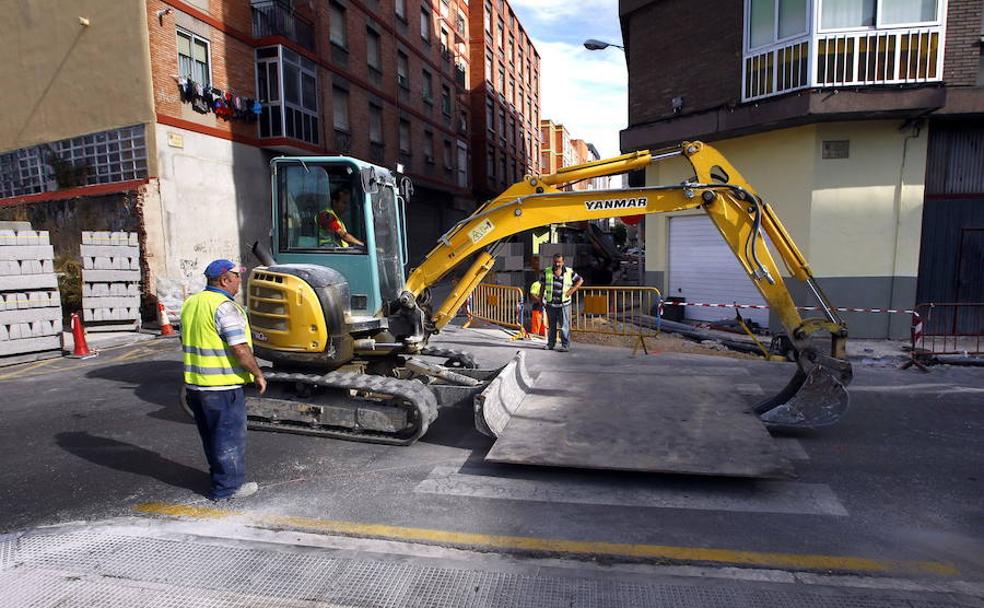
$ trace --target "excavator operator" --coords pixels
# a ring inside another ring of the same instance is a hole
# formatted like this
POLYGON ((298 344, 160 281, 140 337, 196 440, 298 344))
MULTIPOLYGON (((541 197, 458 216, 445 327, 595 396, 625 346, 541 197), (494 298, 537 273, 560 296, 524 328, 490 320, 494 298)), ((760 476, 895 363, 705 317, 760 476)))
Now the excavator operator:
POLYGON ((345 214, 349 207, 351 200, 351 191, 340 187, 331 194, 331 207, 318 214, 317 219, 319 230, 319 247, 326 248, 338 247, 347 248, 353 245, 363 247, 364 243, 348 231, 341 217, 345 214))

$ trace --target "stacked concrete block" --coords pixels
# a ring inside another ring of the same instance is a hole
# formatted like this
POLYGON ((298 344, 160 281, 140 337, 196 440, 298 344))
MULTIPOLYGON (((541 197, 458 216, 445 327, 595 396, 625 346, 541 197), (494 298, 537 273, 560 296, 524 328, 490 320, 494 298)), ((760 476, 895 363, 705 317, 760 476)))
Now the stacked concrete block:
POLYGON ((140 307, 140 254, 136 232, 82 232, 81 256, 83 263, 83 316, 90 331, 102 331, 132 329, 139 329, 140 307))
POLYGON ((581 258, 585 255, 590 255, 590 245, 580 245, 569 243, 546 243, 539 246, 539 260, 540 268, 543 269, 551 266, 553 262, 553 256, 559 253, 564 256, 565 265, 569 267, 580 266, 581 258), (579 248, 587 247, 586 253, 579 248))
POLYGON ((61 348, 62 314, 57 278, 54 272, 53 251, 47 231, 34 231, 28 222, 0 222, 0 357, 56 350, 61 348))
POLYGON ((522 243, 505 243, 499 245, 493 268, 493 280, 494 284, 519 287, 523 287, 523 274, 525 267, 525 262, 522 243))

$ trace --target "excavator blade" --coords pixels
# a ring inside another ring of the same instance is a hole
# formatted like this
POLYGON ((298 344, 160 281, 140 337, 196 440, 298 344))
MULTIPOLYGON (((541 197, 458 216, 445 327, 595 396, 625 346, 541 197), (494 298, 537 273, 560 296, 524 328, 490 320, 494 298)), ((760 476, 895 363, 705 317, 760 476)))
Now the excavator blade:
POLYGON ((760 403, 753 409, 767 427, 774 430, 795 429, 809 429, 832 425, 843 417, 849 407, 849 395, 846 388, 852 378, 852 371, 849 362, 813 353, 800 356, 798 369, 786 387, 775 396, 760 403))
POLYGON ((489 383, 474 399, 475 424, 477 429, 484 434, 491 437, 498 437, 527 395, 532 391, 534 383, 527 370, 524 352, 519 351, 514 357, 489 383))

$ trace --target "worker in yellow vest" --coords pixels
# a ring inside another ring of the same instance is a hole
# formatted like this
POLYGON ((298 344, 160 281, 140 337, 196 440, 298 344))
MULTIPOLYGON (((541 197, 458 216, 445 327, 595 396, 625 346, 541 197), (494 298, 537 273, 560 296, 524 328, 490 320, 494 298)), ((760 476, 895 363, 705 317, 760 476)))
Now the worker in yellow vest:
POLYGON ((543 301, 547 314, 547 342, 546 349, 551 350, 555 349, 558 332, 562 343, 558 349, 562 353, 570 350, 570 328, 572 295, 583 283, 583 279, 571 269, 564 265, 564 257, 557 253, 553 258, 553 265, 545 270, 544 275, 543 301))
POLYGON ((318 214, 319 238, 319 247, 334 247, 347 248, 353 245, 363 247, 365 246, 363 242, 348 231, 341 217, 348 209, 351 198, 351 190, 340 188, 333 191, 331 199, 331 208, 325 210, 318 214))
POLYGON ((209 264, 205 271, 207 282, 205 290, 187 298, 181 310, 181 335, 187 404, 194 414, 210 471, 212 500, 223 500, 248 496, 256 492, 259 485, 245 480, 246 419, 244 385, 255 382, 261 394, 266 391, 266 381, 253 354, 251 333, 246 312, 233 299, 239 290, 245 269, 228 260, 220 259, 209 264))

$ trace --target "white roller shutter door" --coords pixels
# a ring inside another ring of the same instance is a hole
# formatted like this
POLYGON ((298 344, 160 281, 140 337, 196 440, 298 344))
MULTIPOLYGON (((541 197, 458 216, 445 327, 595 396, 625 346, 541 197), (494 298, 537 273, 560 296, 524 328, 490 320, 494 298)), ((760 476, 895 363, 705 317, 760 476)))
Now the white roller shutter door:
MULTIPOLYGON (((689 302, 728 304, 765 304, 764 300, 708 217, 702 215, 669 218, 669 293, 665 296, 683 296, 689 302)), ((734 309, 691 307, 686 307, 685 317, 689 319, 709 321, 734 318, 734 309)), ((744 309, 741 315, 758 323, 764 327, 768 326, 769 310, 752 310, 744 309)))

